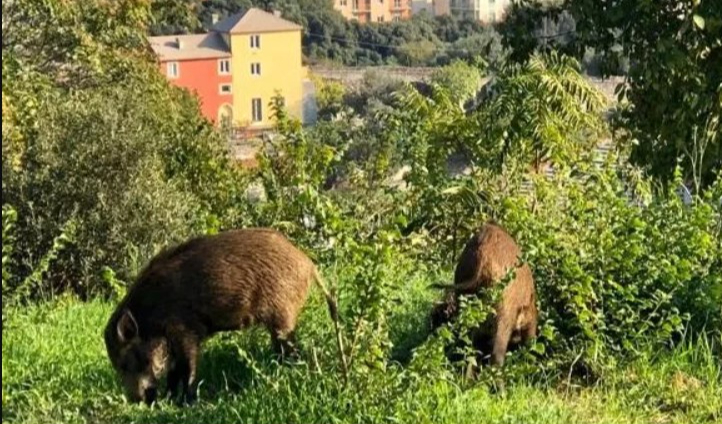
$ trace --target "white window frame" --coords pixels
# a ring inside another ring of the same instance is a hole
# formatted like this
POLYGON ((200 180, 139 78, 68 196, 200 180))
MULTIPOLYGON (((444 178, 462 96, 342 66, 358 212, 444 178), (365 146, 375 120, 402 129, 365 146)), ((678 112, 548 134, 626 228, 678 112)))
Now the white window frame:
POLYGON ((250 48, 253 49, 260 49, 260 35, 258 34, 252 34, 254 35, 250 35, 250 48))
POLYGON ((218 62, 218 74, 221 75, 229 75, 231 72, 231 64, 230 59, 219 59, 218 62))
POLYGON ((252 122, 254 123, 258 123, 263 121, 262 99, 260 98, 252 98, 252 122), (258 107, 255 106, 257 105, 258 107))
POLYGON ((180 66, 179 62, 175 61, 171 61, 166 63, 166 74, 169 79, 175 79, 179 78, 180 74, 180 66))
POLYGON ((230 83, 221 83, 223 84, 219 84, 219 94, 222 95, 231 95, 232 93, 232 84, 230 83), (227 87, 230 89, 228 91, 224 91, 224 88, 227 87))
POLYGON ((261 76, 261 66, 260 62, 254 62, 252 63, 251 64, 251 75, 254 76, 261 76))

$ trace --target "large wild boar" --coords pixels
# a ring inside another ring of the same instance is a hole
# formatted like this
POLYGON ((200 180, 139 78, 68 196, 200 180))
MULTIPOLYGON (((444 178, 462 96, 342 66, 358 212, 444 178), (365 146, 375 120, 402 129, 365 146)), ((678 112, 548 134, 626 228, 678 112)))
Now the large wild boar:
POLYGON ((431 321, 434 328, 453 319, 458 312, 458 296, 463 295, 474 295, 481 289, 488 289, 502 280, 516 267, 514 279, 508 283, 501 295, 501 299, 495 307, 496 314, 484 323, 480 323, 479 328, 472 337, 477 348, 487 352, 491 347, 491 361, 493 365, 502 366, 509 346, 524 343, 536 337, 537 327, 537 312, 535 287, 531 271, 527 264, 519 265, 521 250, 511 236, 499 225, 490 221, 483 226, 467 243, 461 255, 455 271, 454 285, 449 287, 445 299, 437 305, 432 312, 431 321))
MULTIPOLYGON (((135 402, 153 403, 157 395, 159 381, 167 372, 167 388, 173 398, 180 393, 182 401, 192 401, 195 396, 196 369, 201 342, 217 332, 235 330, 258 324, 265 326, 270 332, 275 350, 282 354, 292 353, 297 318, 306 301, 310 285, 315 280, 323 291, 335 325, 338 319, 335 301, 324 285, 312 261, 279 232, 268 229, 242 229, 194 239, 158 254, 145 268, 109 320, 104 335, 107 351, 112 365, 120 375, 129 398, 135 402)), ((337 327, 337 341, 341 352, 343 348, 337 327)))

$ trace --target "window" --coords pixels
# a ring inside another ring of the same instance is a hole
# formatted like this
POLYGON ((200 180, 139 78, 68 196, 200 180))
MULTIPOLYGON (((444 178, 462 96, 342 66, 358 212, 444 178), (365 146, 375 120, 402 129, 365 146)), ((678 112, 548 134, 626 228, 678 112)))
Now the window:
POLYGON ((392 17, 393 22, 398 22, 402 19, 401 18, 399 13, 394 13, 393 18, 392 17))
POLYGON ((401 8, 401 0, 394 0, 394 8, 401 8))
POLYGON ((340 6, 344 6, 343 7, 347 6, 347 0, 340 0, 340 6))
POLYGON ((222 94, 227 95, 232 93, 232 85, 230 84, 220 84, 219 86, 219 90, 220 94, 222 94))
POLYGON ((378 16, 377 18, 377 22, 381 22, 380 23, 384 22, 384 16, 378 16))
POLYGON ((230 74, 230 60, 228 59, 221 59, 218 61, 219 67, 219 74, 230 74))
POLYGON ((261 75, 261 67, 260 63, 251 63, 251 74, 254 75, 258 76, 261 75))
POLYGON ((167 76, 170 78, 178 78, 179 76, 179 63, 177 62, 168 62, 167 65, 167 76))
POLYGON ((250 38, 250 47, 253 49, 260 49, 260 35, 251 35, 250 38))
POLYGON ((255 122, 261 122, 262 120, 262 106, 261 99, 259 98, 255 98, 253 99, 252 100, 252 121, 255 122))

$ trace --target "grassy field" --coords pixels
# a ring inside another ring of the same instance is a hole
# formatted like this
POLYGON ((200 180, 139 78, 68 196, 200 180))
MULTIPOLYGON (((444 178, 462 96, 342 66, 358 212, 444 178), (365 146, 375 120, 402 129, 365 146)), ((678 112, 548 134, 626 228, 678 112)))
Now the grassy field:
MULTIPOLYGON (((649 353, 619 366, 618 371, 593 386, 569 385, 565 379, 535 379, 510 384, 503 394, 492 393, 484 384, 461 385, 458 379, 425 378, 423 374, 409 377, 400 363, 367 377, 359 374, 347 388, 342 385, 334 371, 333 342, 328 316, 316 294, 303 316, 299 334, 307 361, 282 366, 275 363, 269 352, 267 335, 262 330, 218 336, 207 343, 201 362, 200 402, 193 407, 180 408, 165 401, 151 408, 127 404, 105 354, 101 333, 113 305, 100 301, 85 303, 72 299, 60 299, 40 305, 11 311, 3 329, 2 360, 3 423, 323 423, 568 423, 719 423, 722 418, 722 386, 719 358, 715 358, 706 339, 688 343, 672 351, 649 353)), ((429 300, 419 295, 390 314, 395 339, 423 340, 420 312, 429 300)))

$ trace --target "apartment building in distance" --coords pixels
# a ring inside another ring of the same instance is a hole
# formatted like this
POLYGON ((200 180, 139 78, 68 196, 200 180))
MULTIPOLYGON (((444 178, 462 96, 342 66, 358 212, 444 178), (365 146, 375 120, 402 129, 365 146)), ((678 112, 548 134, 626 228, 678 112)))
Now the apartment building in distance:
POLYGON ((397 21, 410 18, 412 13, 412 0, 334 0, 334 6, 347 20, 356 20, 361 23, 379 22, 380 23, 397 21))
POLYGON ((512 0, 433 0, 434 4, 434 14, 437 16, 447 15, 451 14, 461 18, 473 19, 488 24, 492 24, 500 21, 504 19, 507 9, 511 6, 512 0))
POLYGON ((511 4, 512 0, 334 0, 334 6, 347 19, 353 19, 362 23, 375 22, 387 22, 410 18, 414 14, 425 12, 434 16, 454 15, 458 17, 476 20, 487 24, 491 24, 503 20, 507 9, 511 4))
POLYGON ((208 33, 200 34, 150 37, 150 43, 159 60, 160 69, 172 83, 196 93, 200 99, 203 114, 211 121, 229 124, 235 127, 264 130, 272 126, 271 113, 269 105, 276 93, 281 95, 289 112, 299 119, 303 119, 303 82, 308 72, 302 65, 301 26, 281 18, 279 14, 252 8, 216 22, 208 33))

